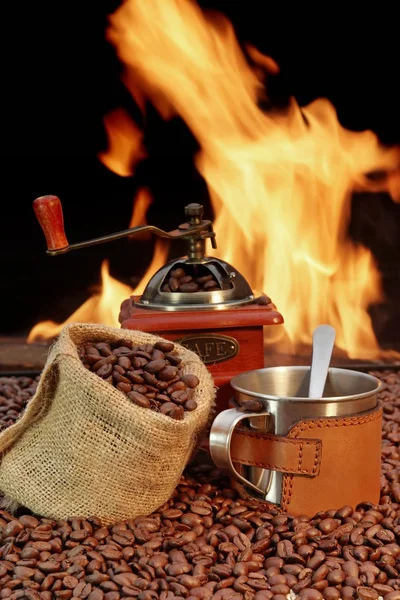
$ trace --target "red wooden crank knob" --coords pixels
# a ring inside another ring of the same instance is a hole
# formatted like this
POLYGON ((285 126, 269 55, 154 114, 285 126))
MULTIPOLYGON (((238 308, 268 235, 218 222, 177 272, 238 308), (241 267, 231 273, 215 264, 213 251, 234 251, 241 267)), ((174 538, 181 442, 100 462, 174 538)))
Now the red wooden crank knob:
POLYGON ((48 251, 60 250, 69 246, 65 233, 62 207, 60 199, 56 196, 52 195, 48 195, 37 198, 33 203, 33 208, 37 219, 44 233, 47 243, 48 251))

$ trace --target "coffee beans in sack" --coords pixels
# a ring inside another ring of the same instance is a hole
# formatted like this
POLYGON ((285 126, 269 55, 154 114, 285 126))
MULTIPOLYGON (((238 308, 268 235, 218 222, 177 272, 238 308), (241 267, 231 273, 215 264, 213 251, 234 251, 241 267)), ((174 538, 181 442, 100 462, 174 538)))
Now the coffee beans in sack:
POLYGON ((22 505, 45 517, 63 519, 75 514, 86 517, 95 515, 107 524, 150 513, 166 502, 173 492, 209 421, 215 399, 215 390, 212 378, 202 361, 196 354, 177 344, 171 350, 171 343, 156 336, 139 331, 124 330, 93 324, 71 324, 64 327, 50 351, 36 392, 18 421, 0 434, 0 489, 11 507, 22 505), (93 360, 86 358, 101 346, 99 361, 111 352, 111 373, 105 378, 92 370, 93 360), (152 373, 154 360, 165 360, 164 369, 174 365, 179 367, 172 381, 163 382, 157 371, 152 373), (124 371, 132 387, 122 389, 115 375, 118 362, 130 367, 124 371), (146 384, 146 391, 133 393, 134 377, 141 377, 145 372, 155 377, 146 384), (182 395, 169 388, 179 381, 186 385, 188 399, 179 404, 182 395), (144 353, 142 367, 131 369, 139 363, 134 359, 144 353), (139 402, 137 393, 151 402, 139 402), (137 349, 146 346, 151 352, 137 349), (118 360, 123 356, 131 362, 118 360), (159 397, 168 395, 168 401, 159 397), (121 340, 127 343, 121 347, 121 340))

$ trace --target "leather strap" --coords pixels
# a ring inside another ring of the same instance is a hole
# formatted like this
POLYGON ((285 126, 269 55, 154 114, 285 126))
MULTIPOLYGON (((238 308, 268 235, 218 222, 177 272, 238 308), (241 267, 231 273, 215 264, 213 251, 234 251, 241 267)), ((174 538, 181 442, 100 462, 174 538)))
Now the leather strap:
POLYGON ((237 429, 233 434, 231 444, 231 455, 233 463, 264 468, 290 474, 305 475, 311 477, 316 477, 320 471, 322 448, 322 441, 315 439, 298 439, 282 437, 249 430, 237 429))

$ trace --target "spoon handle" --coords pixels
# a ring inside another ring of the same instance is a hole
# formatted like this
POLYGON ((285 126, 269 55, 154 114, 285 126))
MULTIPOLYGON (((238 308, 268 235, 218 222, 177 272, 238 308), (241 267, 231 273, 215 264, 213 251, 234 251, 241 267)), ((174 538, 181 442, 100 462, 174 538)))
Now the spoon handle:
POLYGON ((310 376, 309 395, 310 398, 322 398, 328 373, 330 362, 335 340, 336 332, 332 326, 328 325, 321 325, 315 329, 313 336, 313 344, 311 370, 310 376))

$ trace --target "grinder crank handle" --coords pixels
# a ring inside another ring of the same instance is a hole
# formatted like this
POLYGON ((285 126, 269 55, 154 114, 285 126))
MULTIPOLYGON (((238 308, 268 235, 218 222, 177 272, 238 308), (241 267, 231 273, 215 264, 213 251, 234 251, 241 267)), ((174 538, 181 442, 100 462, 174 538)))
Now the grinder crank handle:
POLYGON ((33 206, 36 217, 44 233, 46 240, 49 254, 60 253, 68 250, 69 244, 64 231, 64 224, 62 207, 60 199, 56 196, 52 195, 47 195, 36 199, 33 203, 33 206))
POLYGON ((34 212, 43 231, 47 242, 47 254, 54 256, 68 252, 72 250, 77 250, 107 242, 117 240, 144 232, 151 232, 163 238, 170 239, 186 239, 196 234, 201 238, 210 238, 213 248, 216 248, 215 234, 211 221, 201 220, 203 209, 201 205, 191 204, 185 207, 186 214, 191 216, 190 222, 182 225, 177 229, 170 232, 166 232, 152 225, 139 226, 79 243, 69 244, 65 234, 61 200, 56 196, 48 195, 37 198, 33 203, 34 212))

